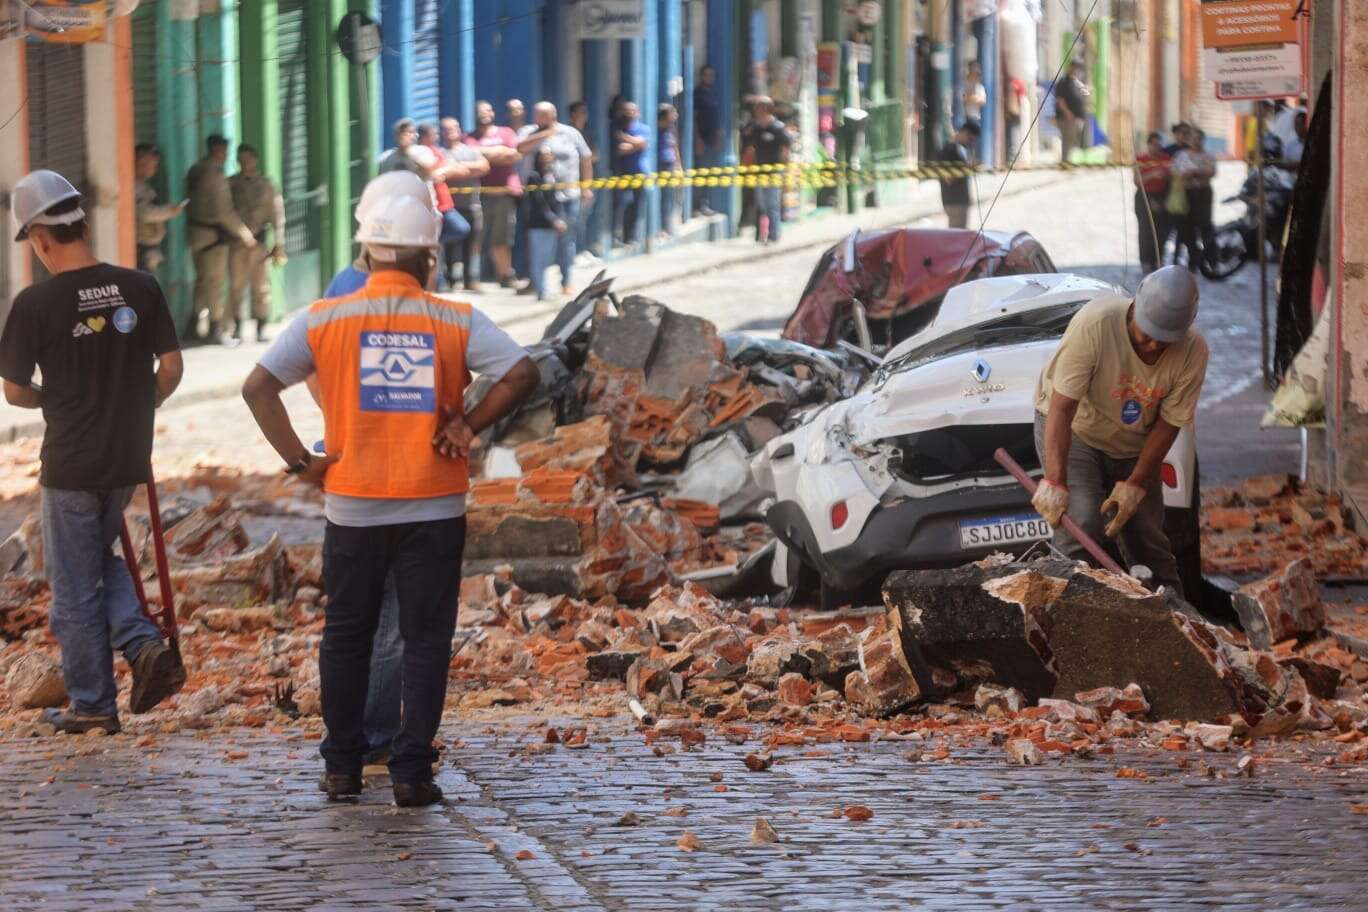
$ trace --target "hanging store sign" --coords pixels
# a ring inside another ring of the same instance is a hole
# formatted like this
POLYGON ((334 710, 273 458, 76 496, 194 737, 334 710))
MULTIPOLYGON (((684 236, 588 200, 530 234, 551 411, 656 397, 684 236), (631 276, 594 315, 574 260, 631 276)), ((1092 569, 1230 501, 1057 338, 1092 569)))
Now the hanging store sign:
POLYGON ((1305 82, 1301 41, 1303 29, 1298 19, 1299 0, 1203 0, 1201 7, 1205 75, 1214 81, 1217 99, 1228 101, 1279 98, 1303 93, 1305 82))
POLYGON ((645 38, 645 25, 644 0, 584 0, 573 7, 577 10, 577 35, 582 40, 621 40, 645 38))
POLYGON ((1279 98, 1303 94, 1302 58, 1300 45, 1293 43, 1261 48, 1237 49, 1225 51, 1207 50, 1205 64, 1207 75, 1215 81, 1217 99, 1225 101, 1279 98))
POLYGON ((79 44, 101 39, 104 35, 107 15, 107 0, 90 0, 84 3, 77 0, 30 0, 30 2, 17 4, 24 22, 24 30, 30 40, 57 43, 79 44))
POLYGON ((1204 47, 1210 49, 1244 48, 1253 46, 1295 43, 1300 39, 1296 14, 1299 0, 1203 0, 1201 7, 1201 21, 1204 47))
POLYGON ((336 39, 339 49, 346 60, 353 65, 364 66, 379 57, 383 44, 382 30, 379 24, 363 12, 353 11, 342 17, 336 32, 336 39))

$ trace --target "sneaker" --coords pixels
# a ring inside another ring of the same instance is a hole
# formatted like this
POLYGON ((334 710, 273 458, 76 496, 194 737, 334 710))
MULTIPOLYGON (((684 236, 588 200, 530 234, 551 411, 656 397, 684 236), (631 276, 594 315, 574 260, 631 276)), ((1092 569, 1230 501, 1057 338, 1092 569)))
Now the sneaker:
POLYGON ((186 673, 178 652, 159 639, 148 643, 134 658, 132 663, 133 683, 130 698, 130 709, 134 714, 146 713, 166 698, 180 692, 186 680, 186 673))
POLYGON ((241 339, 220 330, 213 334, 211 340, 215 344, 224 347, 231 348, 238 347, 241 343, 241 339))
POLYGON ((110 735, 119 733, 121 728, 117 715, 103 716, 82 714, 72 710, 51 709, 45 709, 40 718, 41 721, 54 726, 55 730, 68 734, 82 734, 95 729, 99 729, 110 735))
POLYGON ((401 782, 397 781, 392 783, 395 804, 400 807, 420 807, 439 803, 443 798, 443 791, 433 781, 411 782, 401 782))
POLYGON ((471 281, 467 281, 462 284, 464 292, 472 294, 478 294, 481 290, 478 282, 471 281))
POLYGON ((322 790, 326 792, 328 801, 336 801, 359 796, 363 789, 363 779, 361 773, 347 773, 325 772, 320 785, 322 790))
POLYGON ((516 283, 516 276, 511 273, 502 277, 499 281, 500 288, 513 288, 516 283))
POLYGON ((537 292, 530 282, 528 284, 518 289, 516 294, 520 296, 527 295, 531 295, 537 292))
POLYGON ((268 341, 266 330, 266 324, 263 322, 259 322, 256 329, 256 341, 259 343, 264 343, 268 341))

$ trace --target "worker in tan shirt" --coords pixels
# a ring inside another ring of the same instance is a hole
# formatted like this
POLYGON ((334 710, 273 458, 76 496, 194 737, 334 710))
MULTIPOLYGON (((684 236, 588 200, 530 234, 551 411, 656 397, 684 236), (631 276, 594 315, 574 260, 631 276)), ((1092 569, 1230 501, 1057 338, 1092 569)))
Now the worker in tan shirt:
POLYGON ((1160 469, 1181 428, 1193 421, 1210 354, 1202 335, 1192 327, 1200 301, 1197 286, 1189 271, 1169 265, 1150 274, 1141 283, 1133 299, 1111 294, 1092 300, 1074 316, 1056 352, 1039 379, 1035 399, 1035 438, 1044 474, 1032 504, 1055 529, 1054 546, 1072 557, 1083 558, 1083 547, 1059 528, 1065 513, 1094 539, 1114 538, 1127 565, 1143 564, 1153 572, 1154 580, 1183 595, 1176 560, 1165 532, 1160 469))
POLYGON ((240 342, 242 335, 244 290, 250 288, 252 318, 256 321, 256 341, 265 341, 264 331, 271 315, 269 262, 282 262, 285 224, 284 204, 280 191, 272 180, 258 171, 259 156, 255 147, 240 143, 237 153, 239 172, 228 179, 235 209, 240 219, 257 241, 255 246, 249 247, 235 240, 230 249, 230 297, 231 315, 234 321, 233 339, 240 342), (271 245, 266 242, 267 228, 272 230, 271 245))
POLYGON ((237 214, 224 168, 228 150, 228 141, 220 135, 211 135, 206 142, 206 155, 192 166, 186 176, 188 240, 196 271, 193 299, 197 319, 207 313, 210 321, 209 337, 220 344, 234 344, 224 328, 228 320, 227 275, 231 244, 236 240, 249 248, 256 246, 256 240, 237 214))

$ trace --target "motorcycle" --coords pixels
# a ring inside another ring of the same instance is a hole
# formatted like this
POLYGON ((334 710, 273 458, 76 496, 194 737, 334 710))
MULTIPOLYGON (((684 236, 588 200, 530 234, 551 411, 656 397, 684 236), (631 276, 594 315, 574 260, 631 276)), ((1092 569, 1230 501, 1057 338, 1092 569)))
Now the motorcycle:
MULTIPOLYGON (((1230 277, 1247 262, 1259 258, 1259 221, 1257 183, 1257 173, 1250 173, 1238 195, 1224 199, 1226 203, 1243 201, 1247 209, 1241 217, 1216 228, 1199 264, 1201 275, 1220 282, 1230 277)), ((1295 176, 1280 167, 1264 166, 1265 202, 1263 214, 1265 240, 1272 244, 1275 257, 1280 253, 1283 231, 1290 205, 1295 176)))

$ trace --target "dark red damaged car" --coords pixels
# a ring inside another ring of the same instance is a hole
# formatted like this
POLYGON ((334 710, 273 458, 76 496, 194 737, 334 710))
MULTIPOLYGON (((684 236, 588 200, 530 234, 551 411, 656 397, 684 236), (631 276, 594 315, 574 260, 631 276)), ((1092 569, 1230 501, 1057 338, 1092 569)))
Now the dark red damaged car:
POLYGON ((906 228, 865 234, 858 232, 823 252, 791 317, 787 321, 781 337, 821 348, 834 347, 840 339, 857 342, 853 303, 857 300, 864 305, 874 345, 886 348, 926 326, 934 316, 945 292, 959 283, 989 276, 1057 272, 1056 267, 1038 240, 1028 233, 937 228, 906 228), (855 256, 854 269, 848 268, 846 260, 853 241, 855 256))

